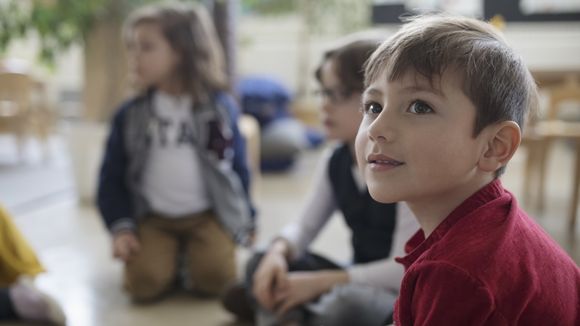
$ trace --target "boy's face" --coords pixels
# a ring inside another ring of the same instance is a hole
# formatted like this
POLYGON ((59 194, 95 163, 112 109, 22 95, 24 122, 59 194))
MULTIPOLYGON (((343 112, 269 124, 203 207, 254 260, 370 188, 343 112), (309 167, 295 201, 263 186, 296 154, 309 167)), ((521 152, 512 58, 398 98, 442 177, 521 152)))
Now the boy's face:
POLYGON ((356 151, 358 163, 373 198, 379 202, 414 201, 423 203, 452 201, 456 198, 463 196, 466 191, 473 191, 473 184, 478 171, 477 165, 486 145, 485 136, 473 137, 476 108, 469 98, 462 92, 462 81, 455 72, 448 70, 439 78, 434 78, 432 85, 427 79, 411 70, 398 80, 391 82, 387 81, 384 73, 369 85, 363 96, 364 117, 356 139, 356 151))

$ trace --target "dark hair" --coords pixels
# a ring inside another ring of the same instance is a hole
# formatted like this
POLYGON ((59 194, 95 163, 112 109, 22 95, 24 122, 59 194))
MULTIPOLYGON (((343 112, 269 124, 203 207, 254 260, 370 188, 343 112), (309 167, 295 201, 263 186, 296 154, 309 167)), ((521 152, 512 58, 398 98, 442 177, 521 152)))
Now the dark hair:
POLYGON ((154 23, 159 25, 164 36, 174 50, 181 55, 181 65, 178 69, 182 81, 184 85, 196 99, 207 100, 214 91, 227 89, 227 79, 225 71, 225 64, 222 49, 217 37, 213 23, 205 8, 198 6, 175 3, 144 6, 132 13, 125 22, 124 31, 125 40, 129 40, 129 34, 137 25, 145 23, 154 23))
MULTIPOLYGON (((441 76, 447 68, 457 69, 463 80, 463 92, 472 101, 476 108, 473 136, 477 136, 485 127, 501 121, 515 121, 522 130, 530 112, 535 112, 538 100, 537 88, 534 80, 522 59, 510 48, 496 29, 487 23, 475 19, 437 14, 410 18, 396 34, 382 44, 372 55, 365 68, 365 86, 384 75, 390 81, 396 80, 411 69, 424 76, 433 82, 435 76, 441 76)), ((505 167, 496 170, 496 177, 504 173, 505 167)))
POLYGON ((335 72, 340 80, 345 94, 351 94, 354 92, 362 92, 364 89, 364 65, 366 61, 377 48, 380 42, 377 40, 372 40, 359 40, 353 41, 341 46, 325 52, 322 60, 315 72, 315 76, 318 82, 322 84, 321 75, 323 65, 330 60, 333 60, 335 64, 334 66, 335 72))
POLYGON ((432 81, 434 76, 440 76, 448 68, 455 68, 463 75, 463 91, 475 105, 477 110, 474 132, 474 137, 487 126, 500 121, 514 121, 523 129, 525 120, 529 112, 536 109, 537 101, 537 90, 535 82, 523 61, 507 44, 499 33, 488 23, 469 18, 439 15, 413 17, 392 37, 381 45, 369 60, 366 67, 365 84, 367 85, 384 73, 390 81, 398 79, 411 68, 432 81))

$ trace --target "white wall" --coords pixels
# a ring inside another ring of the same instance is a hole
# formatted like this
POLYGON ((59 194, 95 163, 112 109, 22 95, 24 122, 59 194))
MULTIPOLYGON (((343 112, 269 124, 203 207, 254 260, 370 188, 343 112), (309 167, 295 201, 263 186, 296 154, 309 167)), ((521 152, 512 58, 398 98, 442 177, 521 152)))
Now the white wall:
MULTIPOLYGON (((288 86, 295 88, 298 79, 297 64, 298 43, 300 30, 300 22, 298 17, 287 17, 263 18, 241 19, 238 36, 243 45, 239 48, 238 61, 238 68, 241 74, 256 73, 271 74, 283 80, 288 86)), ((504 31, 506 39, 522 57, 532 70, 575 70, 580 71, 580 22, 554 23, 508 23, 504 31)), ((340 35, 311 35, 312 43, 310 49, 310 72, 308 77, 312 87, 314 83, 311 73, 318 63, 324 50, 333 44, 340 35)), ((397 25, 381 25, 365 31, 366 33, 385 38, 393 34, 397 29, 397 25)))
POLYGON ((523 58, 531 70, 538 69, 548 69, 563 70, 567 69, 580 71, 580 22, 544 23, 508 23, 504 32, 507 40, 523 58))
MULTIPOLYGON (((238 52, 238 71, 240 76, 252 74, 258 74, 272 76, 281 81, 294 92, 300 79, 299 72, 299 52, 304 44, 300 44, 302 29, 301 22, 298 16, 289 16, 261 17, 245 17, 239 20, 238 41, 240 45, 238 52)), ((316 35, 310 35, 311 42, 307 45, 309 67, 306 79, 310 84, 314 84, 313 71, 318 64, 322 53, 332 43, 333 37, 316 35)))

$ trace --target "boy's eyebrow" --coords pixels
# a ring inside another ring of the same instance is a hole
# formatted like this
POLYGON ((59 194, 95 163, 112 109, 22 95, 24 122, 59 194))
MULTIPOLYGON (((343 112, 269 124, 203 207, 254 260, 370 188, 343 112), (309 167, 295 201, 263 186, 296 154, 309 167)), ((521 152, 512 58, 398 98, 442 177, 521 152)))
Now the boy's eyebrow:
POLYGON ((367 88, 363 93, 363 97, 368 96, 382 96, 383 93, 378 89, 374 88, 367 88))
MULTIPOLYGON (((444 99, 446 99, 445 94, 441 91, 435 88, 422 86, 418 85, 408 86, 403 88, 402 91, 409 93, 416 92, 426 92, 431 93, 444 99)), ((374 88, 368 88, 362 93, 363 97, 380 97, 384 94, 380 89, 374 88)))
POLYGON ((446 97, 444 93, 437 89, 430 87, 425 87, 418 85, 414 85, 412 86, 405 87, 404 86, 403 91, 408 92, 428 92, 443 98, 446 99, 446 97))

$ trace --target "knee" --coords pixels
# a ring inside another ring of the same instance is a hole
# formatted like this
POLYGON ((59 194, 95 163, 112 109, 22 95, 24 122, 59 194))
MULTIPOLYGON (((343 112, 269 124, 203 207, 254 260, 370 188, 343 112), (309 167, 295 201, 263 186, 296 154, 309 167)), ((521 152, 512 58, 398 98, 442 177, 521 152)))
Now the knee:
POLYGON ((373 287, 364 286, 353 284, 349 284, 341 286, 337 286, 330 292, 321 297, 319 301, 313 307, 313 325, 377 325, 384 324, 388 317, 392 312, 390 307, 395 299, 395 295, 387 291, 373 287))
POLYGON ((221 295, 228 285, 232 284, 236 279, 236 275, 235 262, 226 266, 223 265, 215 268, 198 266, 195 270, 189 272, 192 274, 191 278, 194 291, 201 295, 212 297, 221 295))
POLYGON ((133 301, 139 303, 146 303, 158 299, 170 289, 171 280, 163 280, 153 277, 142 275, 141 276, 128 278, 125 282, 125 289, 133 301))
POLYGON ((169 274, 163 274, 155 273, 145 270, 126 270, 125 277, 125 289, 133 301, 137 303, 145 303, 157 300, 161 297, 169 290, 175 275, 169 274))
POLYGON ((321 309, 312 315, 312 325, 353 325, 358 324, 361 320, 361 313, 365 311, 364 303, 356 296, 352 296, 349 290, 339 286, 334 288, 331 292, 325 295, 321 299, 323 305, 321 305, 321 309))

